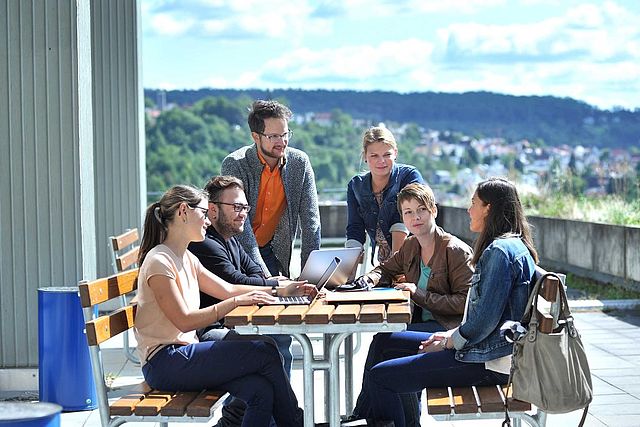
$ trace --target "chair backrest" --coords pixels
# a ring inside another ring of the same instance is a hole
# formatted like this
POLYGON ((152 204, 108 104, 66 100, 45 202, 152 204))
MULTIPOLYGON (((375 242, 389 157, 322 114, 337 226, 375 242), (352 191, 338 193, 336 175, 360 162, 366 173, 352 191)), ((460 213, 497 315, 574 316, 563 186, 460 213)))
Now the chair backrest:
POLYGON ((116 236, 111 236, 109 238, 112 251, 112 260, 114 271, 114 273, 121 272, 136 266, 139 250, 139 235, 136 227, 116 236))
POLYGON ((119 298, 124 295, 137 289, 138 268, 134 268, 111 276, 90 281, 83 281, 79 283, 79 294, 84 314, 87 337, 89 346, 95 346, 133 327, 137 303, 128 304, 102 316, 96 316, 95 306, 115 298, 119 298))
MULTIPOLYGON (((539 329, 542 333, 551 333, 558 325, 557 321, 559 313, 559 296, 560 286, 564 286, 565 275, 559 274, 561 281, 554 277, 546 277, 538 294, 544 301, 539 301, 536 308, 539 314, 538 318, 541 319, 539 329)), ((547 272, 537 265, 534 277, 534 283, 547 272)))

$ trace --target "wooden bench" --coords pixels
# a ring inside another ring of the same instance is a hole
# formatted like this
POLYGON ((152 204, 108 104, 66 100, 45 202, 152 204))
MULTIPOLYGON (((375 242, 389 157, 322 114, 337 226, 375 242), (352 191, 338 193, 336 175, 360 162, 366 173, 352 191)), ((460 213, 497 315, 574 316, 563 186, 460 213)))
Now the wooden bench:
POLYGON ((125 390, 126 395, 109 404, 103 361, 100 344, 113 337, 133 328, 136 309, 136 303, 128 304, 102 316, 97 316, 95 306, 134 291, 137 287, 137 269, 132 269, 112 276, 91 281, 80 281, 79 292, 84 315, 86 332, 91 361, 93 378, 96 385, 97 397, 102 427, 121 425, 126 422, 149 422, 158 423, 162 426, 167 426, 169 422, 209 422, 213 417, 215 409, 223 403, 226 393, 218 391, 204 390, 200 392, 180 392, 156 390, 152 389, 143 381, 125 390))
MULTIPOLYGON (((509 411, 514 427, 519 427, 522 419, 533 427, 544 427, 546 423, 546 413, 536 408, 532 411, 531 404, 516 400, 511 398, 511 392, 505 396, 506 387, 496 386, 483 386, 481 387, 449 387, 426 390, 427 400, 427 411, 435 420, 450 421, 485 419, 504 419, 504 408, 505 398, 509 403, 509 411)), ((539 329, 541 333, 550 333, 557 326, 558 306, 558 294, 559 286, 564 285, 555 278, 548 277, 543 284, 540 294, 543 300, 538 307, 538 311, 542 320, 539 329)), ((547 272, 537 266, 535 280, 547 272)))
MULTIPOLYGON (((117 273, 129 270, 136 267, 139 253, 139 236, 137 227, 126 231, 119 235, 109 237, 109 244, 112 260, 113 272, 117 273)), ((129 342, 129 330, 123 332, 123 350, 127 359, 136 364, 141 363, 135 353, 135 348, 130 347, 129 342)), ((122 307, 126 306, 127 302, 125 294, 120 297, 120 303, 122 307)))

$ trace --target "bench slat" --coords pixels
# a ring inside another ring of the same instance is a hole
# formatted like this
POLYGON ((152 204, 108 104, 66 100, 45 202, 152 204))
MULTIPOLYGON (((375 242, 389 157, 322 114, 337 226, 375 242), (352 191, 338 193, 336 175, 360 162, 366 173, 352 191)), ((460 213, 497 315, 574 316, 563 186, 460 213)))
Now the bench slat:
MULTIPOLYGON (((509 410, 513 412, 520 412, 527 411, 531 409, 531 403, 525 402, 519 400, 513 399, 512 394, 513 389, 511 387, 507 396, 508 400, 509 410)), ((501 387, 499 391, 502 393, 504 399, 504 393, 506 389, 506 385, 503 390, 501 387)))
POLYGON ((131 292, 137 288, 137 281, 138 269, 136 268, 118 274, 88 282, 84 281, 79 283, 79 292, 82 307, 86 308, 109 300, 131 292))
POLYGON ((452 406, 450 400, 448 388, 436 388, 432 389, 426 389, 427 397, 427 409, 429 414, 433 415, 450 414, 452 409, 452 406))
POLYGON ((337 306, 333 313, 331 317, 331 321, 336 324, 351 324, 355 323, 358 318, 360 311, 360 304, 342 304, 337 306))
POLYGON ((124 396, 119 399, 110 406, 110 415, 115 416, 123 416, 132 415, 135 407, 140 401, 144 399, 146 393, 138 392, 136 393, 131 393, 124 396))
POLYGON ((456 387, 451 389, 455 413, 459 414, 478 413, 478 405, 472 387, 456 387))
POLYGON ((187 416, 198 417, 207 417, 211 416, 215 405, 225 393, 223 392, 205 390, 196 397, 193 402, 188 405, 186 411, 187 416))
POLYGON ((385 304, 363 304, 361 308, 359 317, 359 321, 363 323, 379 323, 383 322, 385 314, 385 304))
POLYGON ((539 295, 547 301, 552 302, 556 301, 558 291, 558 287, 560 283, 558 279, 554 277, 546 277, 542 284, 542 288, 539 295))
POLYGON ((285 306, 279 305, 269 305, 260 307, 252 316, 252 323, 255 325, 274 325, 278 318, 279 313, 284 310, 285 306))
POLYGON ((503 394, 499 391, 501 386, 486 386, 484 387, 476 387, 480 401, 481 407, 482 412, 504 412, 504 405, 503 394))
POLYGON ((185 414, 187 406, 192 402, 199 396, 199 392, 177 392, 167 404, 162 407, 160 414, 164 416, 182 416, 185 414))
POLYGON ((300 324, 302 323, 309 308, 309 305, 290 305, 285 308, 278 316, 278 322, 281 324, 290 324, 288 325, 300 324))
POLYGON ((137 263, 139 251, 139 245, 130 250, 120 256, 116 257, 116 264, 119 271, 123 271, 127 269, 133 265, 137 263))
POLYGON ((250 323, 252 318, 253 313, 254 313, 258 310, 258 306, 238 306, 225 316, 225 326, 231 327, 235 326, 246 325, 250 323))
POLYGON ((101 316, 91 321, 86 322, 85 326, 88 343, 89 346, 95 346, 133 327, 137 304, 131 304, 114 311, 110 314, 101 316))
POLYGON ((405 302, 401 303, 392 303, 388 304, 387 309, 387 322, 392 323, 410 323, 411 319, 411 308, 409 302, 405 302))
POLYGON ((113 250, 118 251, 124 248, 137 241, 139 237, 137 227, 128 231, 117 236, 112 236, 111 239, 113 250))
POLYGON ((147 394, 144 399, 137 404, 134 409, 134 414, 140 416, 153 416, 158 415, 161 410, 172 398, 173 394, 169 392, 159 391, 154 390, 147 394))

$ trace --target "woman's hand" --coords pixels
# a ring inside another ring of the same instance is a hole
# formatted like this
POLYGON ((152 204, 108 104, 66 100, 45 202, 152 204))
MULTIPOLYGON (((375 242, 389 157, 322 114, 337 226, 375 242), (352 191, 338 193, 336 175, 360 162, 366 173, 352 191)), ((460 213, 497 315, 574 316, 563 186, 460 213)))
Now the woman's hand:
POLYGON ((445 344, 447 349, 453 348, 449 345, 446 345, 449 338, 453 333, 456 330, 454 329, 442 332, 437 332, 433 334, 426 340, 421 342, 420 346, 418 348, 418 354, 423 353, 430 353, 445 350, 445 344))
POLYGON ((396 283, 395 285, 395 289, 406 291, 409 291, 413 296, 417 290, 417 286, 413 283, 406 282, 404 283, 396 283))
POLYGON ((271 304, 276 302, 276 298, 272 296, 268 293, 264 291, 259 291, 252 291, 233 297, 233 298, 237 306, 243 306, 261 304, 271 304))
POLYGON ((281 295, 286 296, 301 296, 306 295, 310 297, 314 297, 318 293, 317 289, 315 285, 309 284, 305 281, 282 280, 278 282, 284 286, 284 288, 281 288, 281 295))

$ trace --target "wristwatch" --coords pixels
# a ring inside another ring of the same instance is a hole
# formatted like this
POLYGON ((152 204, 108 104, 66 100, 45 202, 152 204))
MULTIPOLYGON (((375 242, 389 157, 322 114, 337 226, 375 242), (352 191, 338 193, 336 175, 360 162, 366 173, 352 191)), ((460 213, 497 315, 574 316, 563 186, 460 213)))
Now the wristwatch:
POLYGON ((275 297, 278 296, 278 291, 277 293, 278 286, 276 285, 274 285, 272 286, 271 295, 275 297))

